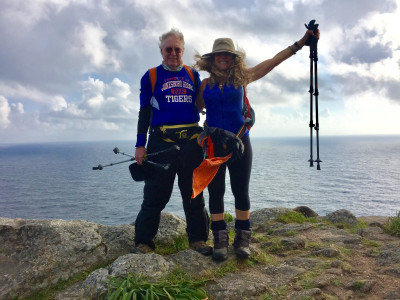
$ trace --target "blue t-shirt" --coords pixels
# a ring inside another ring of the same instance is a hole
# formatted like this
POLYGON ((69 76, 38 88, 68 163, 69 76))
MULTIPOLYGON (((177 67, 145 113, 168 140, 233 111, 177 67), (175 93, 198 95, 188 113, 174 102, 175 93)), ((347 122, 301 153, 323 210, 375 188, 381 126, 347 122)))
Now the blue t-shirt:
MULTIPOLYGON (((152 106, 152 119, 151 126, 172 125, 176 125, 197 123, 200 119, 198 111, 195 105, 196 96, 197 96, 196 86, 199 87, 201 83, 199 73, 192 68, 192 71, 197 84, 194 84, 190 76, 184 68, 177 72, 165 70, 162 65, 156 67, 157 74, 155 87, 153 96, 149 71, 146 72, 141 79, 140 100, 140 108, 152 106)), ((146 142, 146 136, 143 134, 138 134, 138 141, 136 146, 144 146, 146 142)))
MULTIPOLYGON (((224 85, 222 90, 219 89, 218 85, 214 85, 211 89, 207 83, 203 93, 203 97, 206 108, 206 122, 209 127, 216 127, 233 132, 233 133, 237 134, 244 122, 244 117, 242 113, 243 109, 243 98, 244 94, 242 86, 236 88, 232 85, 224 85)), ((249 135, 247 131, 245 135, 249 135)))

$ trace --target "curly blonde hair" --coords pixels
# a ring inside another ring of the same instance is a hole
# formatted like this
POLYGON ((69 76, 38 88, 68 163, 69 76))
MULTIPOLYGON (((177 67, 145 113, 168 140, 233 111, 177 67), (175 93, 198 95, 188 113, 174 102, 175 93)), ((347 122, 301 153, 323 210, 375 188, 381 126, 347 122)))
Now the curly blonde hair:
POLYGON ((195 62, 194 68, 200 71, 207 71, 210 75, 210 79, 208 83, 212 86, 217 85, 233 85, 236 89, 240 86, 246 86, 251 80, 250 75, 247 71, 245 60, 245 51, 237 51, 238 55, 234 55, 233 60, 232 66, 226 71, 221 71, 216 68, 214 64, 214 55, 207 57, 202 57, 199 53, 195 54, 194 58, 195 62))

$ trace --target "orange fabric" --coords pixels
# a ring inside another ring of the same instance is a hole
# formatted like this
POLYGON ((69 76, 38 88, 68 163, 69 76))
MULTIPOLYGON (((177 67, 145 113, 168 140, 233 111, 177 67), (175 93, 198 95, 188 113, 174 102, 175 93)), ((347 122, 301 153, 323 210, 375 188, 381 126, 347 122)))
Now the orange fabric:
POLYGON ((221 164, 222 164, 229 160, 232 155, 232 153, 227 156, 223 157, 214 157, 206 159, 194 170, 193 175, 192 199, 198 195, 205 189, 215 176, 221 164))
POLYGON ((157 72, 156 68, 151 68, 149 71, 150 78, 152 89, 152 93, 154 94, 155 85, 157 77, 157 72))
POLYGON ((186 65, 184 65, 184 67, 189 75, 194 85, 196 85, 195 82, 194 74, 193 73, 191 68, 186 65))

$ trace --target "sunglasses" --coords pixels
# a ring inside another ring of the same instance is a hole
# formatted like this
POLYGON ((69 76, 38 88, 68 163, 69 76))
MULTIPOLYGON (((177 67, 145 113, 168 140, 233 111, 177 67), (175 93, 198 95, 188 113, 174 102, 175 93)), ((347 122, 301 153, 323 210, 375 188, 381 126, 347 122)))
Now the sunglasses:
POLYGON ((165 49, 168 54, 171 54, 174 50, 176 54, 180 54, 182 50, 181 48, 166 47, 165 49))
POLYGON ((218 56, 234 56, 232 53, 228 52, 217 52, 213 55, 218 56))

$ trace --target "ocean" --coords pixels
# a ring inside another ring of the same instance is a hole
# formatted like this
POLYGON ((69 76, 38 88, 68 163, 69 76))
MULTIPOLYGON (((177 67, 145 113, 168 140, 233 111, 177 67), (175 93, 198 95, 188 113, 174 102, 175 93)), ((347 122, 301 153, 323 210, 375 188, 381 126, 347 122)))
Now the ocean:
MULTIPOLYGON (((251 210, 275 207, 294 208, 298 206, 308 206, 320 215, 325 215, 339 209, 347 209, 357 216, 379 215, 384 216, 395 216, 400 209, 400 136, 321 136, 320 147, 321 170, 310 166, 308 161, 310 154, 308 137, 280 138, 251 138, 253 149, 253 165, 250 186, 251 210)), ((92 167, 128 160, 128 157, 112 152, 115 146, 122 152, 134 155, 134 141, 106 141, 101 142, 50 143, 34 144, 0 144, 0 217, 32 219, 45 219, 86 220, 108 225, 133 223, 140 208, 144 183, 132 181, 128 168, 130 162, 107 167, 102 170, 92 170, 92 167)), ((176 182, 170 201, 164 211, 183 216, 182 203, 176 182)), ((228 175, 226 181, 225 210, 234 215, 234 205, 228 175)), ((205 197, 208 208, 208 194, 206 190, 205 197)))

